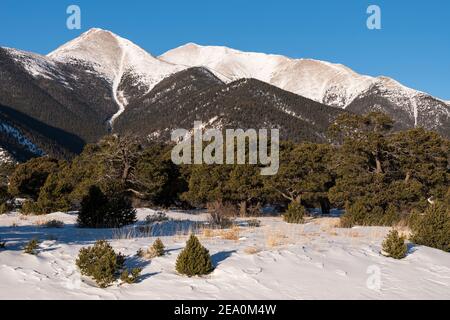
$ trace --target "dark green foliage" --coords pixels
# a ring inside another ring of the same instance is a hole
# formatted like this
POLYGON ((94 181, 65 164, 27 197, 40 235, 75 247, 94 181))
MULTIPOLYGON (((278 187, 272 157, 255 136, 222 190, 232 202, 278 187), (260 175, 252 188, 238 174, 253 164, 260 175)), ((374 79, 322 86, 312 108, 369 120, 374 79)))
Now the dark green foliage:
POLYGON ((273 193, 278 194, 278 198, 286 199, 290 202, 302 202, 304 205, 309 204, 311 207, 320 206, 324 214, 328 213, 330 209, 327 192, 330 187, 334 185, 334 174, 331 169, 331 162, 334 151, 332 147, 327 145, 308 143, 303 143, 298 145, 286 144, 281 146, 280 155, 280 166, 278 174, 268 178, 266 182, 267 186, 273 193))
POLYGON ((362 226, 391 226, 399 220, 398 210, 393 206, 389 206, 385 211, 381 206, 379 206, 370 198, 361 198, 354 203, 353 204, 347 203, 346 209, 340 220, 341 227, 350 228, 357 225, 362 226))
POLYGON ((51 173, 48 177, 45 183, 40 190, 39 196, 36 202, 40 212, 47 214, 58 211, 63 212, 68 212, 71 208, 71 204, 68 198, 68 194, 69 190, 64 183, 60 180, 60 175, 56 173, 51 173))
POLYGON ((39 245, 38 240, 34 239, 32 239, 25 245, 24 250, 25 253, 34 255, 38 252, 35 250, 37 250, 39 245))
POLYGON ((32 200, 26 200, 22 205, 20 209, 20 212, 26 215, 40 215, 44 213, 42 212, 41 212, 40 208, 36 202, 32 200))
POLYGON ((187 188, 187 183, 180 172, 180 168, 173 163, 170 156, 171 146, 157 143, 153 143, 143 151, 136 164, 135 174, 137 183, 133 187, 141 193, 141 198, 148 200, 157 205, 169 205, 174 203, 178 198, 180 193, 184 192, 187 188))
POLYGON ((105 195, 98 186, 91 186, 87 195, 83 199, 81 203, 81 209, 78 216, 78 223, 80 227, 99 228, 118 228, 135 222, 136 218, 136 210, 132 208, 130 200, 122 193, 113 190, 109 195, 105 195))
POLYGON ((412 241, 417 244, 436 248, 450 253, 450 208, 441 203, 437 203, 428 207, 423 216, 416 216, 417 221, 411 224, 413 231, 412 241))
POLYGON ((121 255, 116 253, 107 241, 101 240, 95 243, 93 247, 82 248, 79 253, 76 263, 82 274, 93 278, 100 287, 104 288, 108 286, 116 280, 120 271, 123 267, 124 263, 124 257, 121 255))
POLYGON ((190 277, 192 276, 210 274, 213 270, 213 268, 210 255, 208 250, 202 246, 197 237, 192 234, 186 244, 186 246, 177 258, 176 265, 176 270, 178 273, 186 275, 190 277))
POLYGON ((403 259, 407 254, 407 246, 405 243, 405 238, 400 236, 397 230, 391 230, 390 232, 384 241, 382 245, 383 254, 387 256, 391 257, 395 259, 403 259))
POLYGON ((134 268, 130 270, 132 271, 131 272, 127 269, 122 272, 120 277, 121 281, 125 283, 130 284, 136 283, 140 276, 142 271, 142 268, 134 268))
POLYGON ((303 219, 306 213, 306 209, 299 203, 294 201, 289 204, 287 211, 284 213, 283 218, 285 222, 295 224, 300 224, 304 222, 304 220, 303 219))
POLYGON ((165 253, 165 248, 163 242, 162 242, 159 237, 153 244, 151 249, 154 253, 156 257, 163 256, 165 253))
POLYGON ((10 176, 8 190, 12 196, 23 196, 32 198, 33 200, 37 200, 41 188, 45 183, 49 174, 57 172, 61 164, 58 160, 42 157, 44 158, 35 158, 23 164, 18 165, 12 175, 10 176))
POLYGON ((7 205, 9 204, 5 202, 0 204, 0 215, 3 214, 7 213, 11 210, 11 206, 9 205, 7 205))

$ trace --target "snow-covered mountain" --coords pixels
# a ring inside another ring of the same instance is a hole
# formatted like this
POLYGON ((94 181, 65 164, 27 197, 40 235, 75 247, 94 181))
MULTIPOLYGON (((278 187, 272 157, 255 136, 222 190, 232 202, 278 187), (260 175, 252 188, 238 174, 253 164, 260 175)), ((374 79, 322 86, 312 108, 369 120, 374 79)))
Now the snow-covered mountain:
POLYGON ((172 50, 160 56, 162 60, 177 64, 189 66, 203 66, 208 68, 226 83, 243 78, 253 78, 271 84, 280 88, 322 103, 326 103, 334 106, 345 107, 363 90, 368 88, 375 80, 369 77, 359 75, 343 65, 332 64, 327 62, 307 59, 292 59, 282 56, 248 52, 243 52, 225 47, 211 46, 201 46, 191 43, 172 50))
POLYGON ((185 69, 184 67, 161 61, 130 41, 105 30, 94 28, 83 34, 79 37, 65 44, 49 54, 48 57, 56 61, 64 63, 81 63, 90 66, 112 84, 113 96, 119 108, 116 114, 109 120, 112 124, 124 110, 129 100, 132 96, 120 88, 121 83, 127 76, 131 81, 130 85, 148 93, 155 85, 169 75, 185 69))
POLYGON ((159 58, 171 63, 189 66, 202 66, 207 68, 224 81, 228 82, 243 78, 254 78, 268 83, 283 89, 331 106, 346 108, 353 103, 353 110, 363 112, 380 109, 388 113, 407 127, 416 126, 423 126, 429 129, 441 131, 450 129, 446 125, 450 124, 450 109, 448 103, 422 92, 408 88, 394 80, 386 77, 372 77, 358 74, 345 66, 322 61, 307 59, 291 59, 283 56, 258 53, 244 52, 220 46, 202 46, 191 43, 166 52, 159 58), (376 104, 372 105, 356 106, 354 102, 372 96, 381 98, 390 105, 390 109, 376 104), (391 108, 401 112, 400 113, 390 112, 391 108))
POLYGON ((23 160, 37 149, 48 155, 69 157, 81 150, 85 143, 94 142, 110 132, 148 134, 149 130, 163 130, 179 125, 180 115, 173 114, 182 108, 186 119, 202 119, 207 112, 210 118, 218 117, 232 124, 257 126, 257 119, 264 119, 267 115, 257 114, 265 111, 277 116, 269 122, 283 127, 294 135, 296 123, 295 114, 302 114, 307 119, 321 122, 320 126, 308 128, 305 136, 323 137, 323 129, 335 116, 338 109, 359 113, 378 110, 388 113, 397 123, 398 128, 424 127, 450 137, 450 104, 425 93, 408 88, 389 78, 360 75, 346 66, 310 59, 291 59, 284 56, 245 52, 224 47, 202 46, 191 43, 169 51, 159 57, 153 56, 135 44, 109 31, 98 29, 92 29, 45 56, 10 48, 0 48, 0 121, 19 131, 22 140, 18 139, 19 135, 0 134, 0 147, 16 157, 21 154, 23 160), (248 109, 242 116, 245 121, 238 121, 235 103, 262 104, 261 108, 248 109), (289 97, 289 102, 280 109, 279 99, 275 97, 289 97), (224 103, 223 112, 214 114, 220 103, 224 103), (238 81, 249 78, 260 80, 242 83, 238 81), (284 93, 302 96, 297 99, 284 93), (34 145, 33 150, 24 147, 34 145), (30 144, 23 144, 25 138, 30 144), (310 104, 312 99, 318 104, 310 104), (283 111, 288 117, 277 111, 283 111))

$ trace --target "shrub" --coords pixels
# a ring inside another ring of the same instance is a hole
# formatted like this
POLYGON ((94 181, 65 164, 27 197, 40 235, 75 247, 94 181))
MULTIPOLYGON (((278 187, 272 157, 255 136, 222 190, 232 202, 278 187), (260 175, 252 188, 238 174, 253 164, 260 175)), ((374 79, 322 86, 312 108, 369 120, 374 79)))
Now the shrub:
POLYGON ((78 223, 80 227, 103 228, 119 228, 125 225, 134 223, 136 219, 136 211, 132 208, 130 200, 123 194, 119 192, 112 193, 108 198, 97 186, 91 186, 87 195, 83 199, 81 203, 81 209, 78 216, 78 223))
POLYGON ((29 197, 35 200, 37 200, 40 190, 46 181, 49 175, 57 171, 62 163, 60 161, 46 157, 32 159, 27 162, 17 166, 9 179, 8 191, 13 196, 20 196, 29 197))
POLYGON ((303 220, 305 213, 306 215, 306 211, 305 208, 299 203, 294 201, 289 204, 289 205, 287 210, 283 216, 284 221, 288 223, 297 224, 301 224, 305 220, 303 220))
POLYGON ((42 225, 46 228, 63 228, 65 224, 64 223, 64 222, 54 219, 46 222, 42 225))
POLYGON ((104 288, 108 286, 116 280, 118 274, 123 267, 124 263, 124 257, 120 254, 116 254, 112 247, 108 243, 107 241, 101 240, 95 243, 93 247, 82 248, 79 253, 76 263, 82 274, 93 278, 100 287, 104 288))
POLYGON ((163 242, 158 238, 153 244, 151 248, 153 252, 154 252, 156 257, 161 256, 163 256, 165 253, 165 248, 163 242))
POLYGON ((371 202, 371 200, 366 198, 361 198, 352 204, 346 203, 345 213, 341 217, 341 227, 350 228, 356 225, 367 226, 391 226, 400 220, 400 216, 398 210, 395 206, 389 205, 386 210, 379 206, 371 202))
POLYGON ((158 238, 153 244, 152 246, 148 248, 146 252, 140 249, 137 254, 141 257, 148 259, 151 259, 156 257, 163 256, 165 253, 165 249, 164 245, 160 239, 158 238))
POLYGON ((407 251, 407 246, 405 243, 405 238, 400 236, 397 230, 391 230, 390 232, 384 241, 382 245, 382 253, 387 256, 391 257, 395 259, 402 259, 406 257, 407 251))
POLYGON ((261 221, 257 219, 249 219, 251 220, 246 220, 245 223, 246 223, 248 227, 253 227, 257 228, 261 226, 261 221))
POLYGON ((28 200, 24 202, 21 207, 20 212, 26 215, 41 215, 42 213, 38 205, 35 201, 31 200, 28 200))
POLYGON ((122 282, 130 284, 137 282, 141 274, 142 270, 142 268, 135 268, 131 269, 131 272, 127 269, 122 272, 120 278, 122 282))
POLYGON ((176 265, 176 271, 181 274, 189 276, 202 275, 208 274, 213 271, 213 268, 210 255, 208 250, 202 246, 197 237, 192 234, 186 244, 186 246, 177 258, 176 265))
POLYGON ((0 206, 0 215, 2 214, 9 213, 7 212, 11 211, 11 207, 8 203, 4 202, 6 203, 1 203, 0 206))
POLYGON ((416 221, 411 225, 413 232, 412 241, 417 244, 436 248, 450 253, 450 208, 441 203, 437 203, 428 207, 423 216, 418 216, 416 221))
POLYGON ((2 241, 0 241, 0 249, 5 249, 6 247, 6 242, 2 241))
POLYGON ((155 214, 146 216, 145 221, 146 224, 152 224, 158 222, 163 222, 169 220, 169 217, 163 212, 159 212, 159 211, 155 214))
POLYGON ((24 250, 25 253, 35 255, 37 253, 36 251, 38 247, 38 241, 36 239, 32 239, 25 245, 24 250))

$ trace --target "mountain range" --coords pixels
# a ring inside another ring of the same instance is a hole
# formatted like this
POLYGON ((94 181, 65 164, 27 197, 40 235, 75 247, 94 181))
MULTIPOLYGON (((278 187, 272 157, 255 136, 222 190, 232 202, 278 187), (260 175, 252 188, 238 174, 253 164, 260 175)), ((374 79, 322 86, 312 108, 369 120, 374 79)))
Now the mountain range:
POLYGON ((10 48, 0 47, 0 160, 13 159, 20 161, 44 154, 62 158, 69 158, 80 152, 85 144, 98 141, 103 136, 112 133, 137 135, 144 139, 168 140, 173 128, 192 128, 194 120, 202 120, 207 126, 221 128, 279 128, 283 139, 325 141, 326 128, 342 112, 364 113, 375 110, 384 111, 396 120, 396 129, 420 127, 435 131, 450 138, 450 104, 428 94, 408 88, 387 77, 372 77, 361 75, 342 65, 310 59, 291 59, 283 56, 244 52, 224 47, 202 46, 191 43, 169 51, 157 58, 135 44, 106 30, 92 29, 45 56, 10 48))

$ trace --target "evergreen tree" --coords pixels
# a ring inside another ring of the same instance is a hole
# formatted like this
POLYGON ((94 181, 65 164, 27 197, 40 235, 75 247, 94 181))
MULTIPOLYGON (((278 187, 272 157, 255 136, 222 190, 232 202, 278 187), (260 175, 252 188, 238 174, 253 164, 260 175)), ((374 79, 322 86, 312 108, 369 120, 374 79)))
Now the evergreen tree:
POLYGON ((294 201, 290 203, 287 210, 283 216, 284 221, 288 223, 299 224, 304 223, 303 219, 306 213, 306 211, 304 207, 299 203, 294 201))
POLYGON ((450 207, 448 207, 442 203, 438 203, 428 207, 423 216, 419 216, 417 221, 412 224, 413 234, 412 240, 417 244, 436 248, 450 253, 450 207))
POLYGON ((117 279, 119 271, 123 268, 124 262, 124 258, 121 254, 116 254, 112 247, 105 240, 99 240, 92 247, 82 248, 79 253, 76 263, 82 274, 93 278, 100 287, 104 288, 108 286, 117 279))
POLYGON ((57 160, 45 157, 32 159, 24 164, 18 165, 12 175, 10 176, 8 190, 12 196, 23 196, 32 198, 33 200, 37 200, 40 192, 40 188, 44 185, 49 175, 58 171, 62 163, 57 160))
POLYGON ((175 165, 170 158, 170 146, 154 143, 145 148, 137 162, 135 172, 135 179, 132 184, 133 192, 141 198, 150 200, 153 204, 160 205, 168 205, 173 204, 178 199, 180 194, 187 190, 187 184, 181 172, 181 168, 175 165))
POLYGON ((334 151, 332 147, 327 145, 309 143, 305 143, 294 146, 289 144, 282 145, 280 153, 280 166, 278 174, 266 179, 267 188, 272 190, 284 199, 294 202, 301 202, 312 206, 319 205, 322 209, 323 214, 329 213, 330 207, 327 192, 334 183, 334 175, 331 169, 331 159, 334 151))
POLYGON ((151 251, 155 257, 163 256, 165 253, 165 248, 163 242, 162 242, 159 237, 153 244, 151 248, 151 251))
POLYGON ((181 274, 189 276, 203 275, 208 274, 213 271, 213 268, 210 255, 208 250, 203 247, 196 236, 192 234, 186 244, 186 246, 177 258, 176 265, 176 271, 181 274))
POLYGON ((129 224, 134 223, 136 219, 136 211, 132 208, 130 200, 123 194, 119 192, 111 192, 107 195, 104 194, 98 186, 92 186, 89 190, 88 195, 84 197, 81 203, 81 209, 78 216, 78 223, 80 227, 101 228, 117 228, 129 224))
POLYGON ((405 241, 404 237, 400 237, 400 236, 397 230, 391 230, 390 232, 384 241, 382 245, 383 254, 387 256, 391 257, 395 259, 403 259, 407 254, 407 244, 406 246, 405 241))

